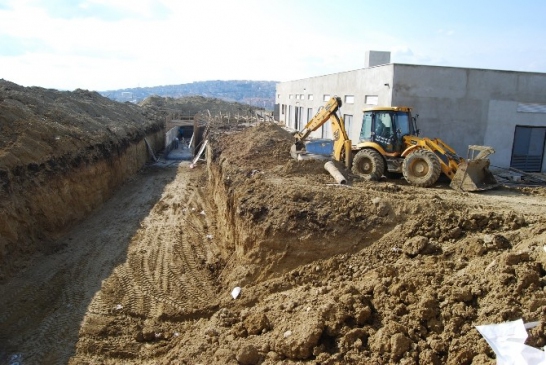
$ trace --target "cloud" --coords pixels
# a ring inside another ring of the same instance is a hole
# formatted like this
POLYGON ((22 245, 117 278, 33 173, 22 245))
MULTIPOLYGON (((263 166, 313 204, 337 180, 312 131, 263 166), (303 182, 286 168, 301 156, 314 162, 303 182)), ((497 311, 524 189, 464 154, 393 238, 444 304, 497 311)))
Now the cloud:
POLYGON ((27 7, 44 10, 48 16, 54 19, 75 19, 94 18, 109 22, 118 21, 126 19, 164 19, 167 15, 167 8, 161 2, 149 0, 137 0, 127 1, 113 0, 109 1, 101 0, 23 0, 22 3, 27 7))
POLYGON ((153 86, 214 79, 263 79, 285 81, 363 68, 366 50, 391 51, 391 61, 401 63, 465 66, 505 63, 506 57, 497 57, 511 44, 522 44, 520 54, 530 54, 519 33, 505 42, 491 42, 491 34, 472 32, 465 27, 433 19, 422 26, 408 27, 393 21, 386 28, 384 18, 368 17, 362 22, 362 10, 378 13, 387 5, 374 4, 372 10, 357 2, 345 1, 345 6, 339 6, 339 17, 343 19, 343 24, 332 23, 331 14, 310 1, 293 2, 289 1, 217 0, 0 0, 0 77, 21 84, 68 89, 85 88, 100 90, 139 86, 153 86), (487 57, 486 52, 496 55, 494 63, 487 57), (497 48, 484 51, 484 44, 497 48))
POLYGON ((12 56, 21 55, 26 53, 33 52, 40 50, 44 48, 43 44, 39 40, 30 38, 28 39, 22 38, 18 38, 8 35, 4 35, 0 34, 0 56, 12 56))

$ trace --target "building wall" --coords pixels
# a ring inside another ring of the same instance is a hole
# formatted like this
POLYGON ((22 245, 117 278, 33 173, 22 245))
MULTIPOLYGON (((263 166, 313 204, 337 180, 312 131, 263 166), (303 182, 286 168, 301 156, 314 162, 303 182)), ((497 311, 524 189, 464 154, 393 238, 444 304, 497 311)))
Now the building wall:
MULTIPOLYGON (((291 128, 295 128, 295 107, 303 108, 302 119, 297 129, 301 130, 308 121, 307 114, 308 108, 312 108, 312 115, 316 114, 319 108, 324 106, 331 96, 341 96, 343 103, 341 110, 341 115, 351 115, 353 121, 348 132, 352 139, 356 140, 359 134, 364 107, 369 106, 365 104, 367 94, 377 96, 377 104, 390 105, 393 65, 380 66, 299 80, 279 83, 277 89, 276 102, 279 106, 279 113, 277 120, 291 128), (353 103, 346 103, 346 96, 353 96, 353 103), (282 114, 284 104, 286 113, 282 114), (312 100, 308 99, 311 94, 312 100)), ((317 138, 322 137, 320 129, 310 135, 317 138)), ((331 138, 331 132, 328 128, 324 137, 331 138)))
MULTIPOLYGON (((546 108, 543 108, 541 112, 522 112, 517 110, 521 103, 512 101, 492 100, 489 106, 489 121, 485 135, 484 144, 493 146, 497 150, 495 154, 490 156, 490 161, 493 166, 507 167, 510 163, 514 140, 514 136, 516 125, 523 126, 546 127, 546 108)), ((541 171, 546 171, 546 157, 543 161, 541 171)), ((546 154, 546 150, 542 153, 546 154)))
POLYGON ((466 157, 468 145, 490 145, 497 151, 490 158, 493 165, 506 168, 510 166, 513 139, 516 125, 546 126, 546 114, 540 113, 517 113, 517 106, 521 103, 531 103, 546 104, 546 74, 491 70, 394 64, 394 79, 393 105, 408 105, 414 107, 414 114, 419 114, 418 123, 422 136, 439 137, 453 147, 461 156, 466 157))

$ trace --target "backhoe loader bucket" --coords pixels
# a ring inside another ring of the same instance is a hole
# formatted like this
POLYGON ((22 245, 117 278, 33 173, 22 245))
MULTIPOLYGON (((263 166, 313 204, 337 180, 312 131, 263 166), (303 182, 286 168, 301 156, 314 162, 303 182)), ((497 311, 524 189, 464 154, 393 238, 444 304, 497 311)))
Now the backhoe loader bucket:
POLYGON ((296 160, 298 160, 299 155, 303 152, 305 152, 305 150, 301 143, 296 143, 292 145, 290 151, 291 157, 296 160))
POLYGON ((290 151, 292 158, 299 161, 304 160, 310 159, 323 160, 330 159, 332 154, 333 146, 333 141, 329 140, 312 140, 314 141, 297 142, 292 145, 290 151))
POLYGON ((489 169, 490 162, 489 159, 475 159, 473 160, 468 160, 460 164, 456 173, 451 182, 450 187, 455 190, 464 191, 480 191, 493 189, 499 185, 494 176, 489 169))

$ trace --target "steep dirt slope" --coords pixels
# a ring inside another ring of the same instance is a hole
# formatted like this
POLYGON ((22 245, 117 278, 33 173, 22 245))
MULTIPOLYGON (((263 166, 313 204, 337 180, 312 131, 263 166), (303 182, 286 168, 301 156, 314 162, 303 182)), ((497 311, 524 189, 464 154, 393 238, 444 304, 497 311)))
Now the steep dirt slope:
POLYGON ((30 254, 37 252, 52 252, 57 249, 50 243, 67 227, 80 220, 105 201, 120 184, 144 165, 150 157, 144 140, 146 136, 152 148, 159 149, 163 143, 164 117, 154 109, 114 102, 95 93, 84 90, 65 92, 35 87, 23 87, 0 79, 0 280, 15 273, 23 267, 30 254))

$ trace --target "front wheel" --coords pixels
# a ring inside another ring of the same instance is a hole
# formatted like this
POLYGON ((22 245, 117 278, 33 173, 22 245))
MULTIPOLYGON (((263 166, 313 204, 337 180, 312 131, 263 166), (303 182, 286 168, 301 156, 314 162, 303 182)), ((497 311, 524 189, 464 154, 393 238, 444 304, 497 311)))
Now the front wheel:
POLYGON ((406 180, 412 185, 420 187, 428 187, 434 184, 438 179, 441 173, 441 166, 439 161, 435 154, 428 150, 422 149, 417 149, 409 154, 404 160, 403 165, 403 174, 406 180))
POLYGON ((353 160, 352 172, 366 179, 371 181, 375 181, 379 180, 382 176, 385 170, 385 163, 381 155, 377 151, 370 149, 363 149, 356 154, 353 160))

